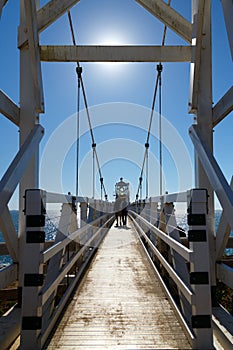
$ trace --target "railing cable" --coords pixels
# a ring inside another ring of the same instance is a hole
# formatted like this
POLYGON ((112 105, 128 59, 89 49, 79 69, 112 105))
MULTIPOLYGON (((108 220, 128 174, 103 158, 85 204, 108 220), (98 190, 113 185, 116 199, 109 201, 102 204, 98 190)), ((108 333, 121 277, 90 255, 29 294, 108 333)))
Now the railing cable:
MULTIPOLYGON (((103 182, 103 178, 99 161, 98 155, 97 153, 93 130, 88 106, 86 94, 84 85, 81 73, 82 73, 82 69, 80 65, 79 61, 77 61, 77 66, 76 71, 78 75, 78 81, 79 87, 81 83, 81 85, 86 113, 88 121, 90 133, 91 134, 92 144, 93 149, 97 164, 100 180, 101 188, 101 192, 103 189, 105 196, 106 201, 107 199, 107 193, 103 182), (93 146, 94 144, 95 146, 94 148, 93 146)), ((74 33, 73 24, 70 11, 68 11, 68 16, 71 32, 72 37, 73 45, 76 46, 76 42, 74 33)), ((78 175, 79 147, 79 136, 78 134, 77 143, 77 167, 76 192, 77 194, 78 181, 79 175, 78 175)), ((77 129, 79 132, 79 111, 77 114, 77 129)), ((78 105, 78 109, 80 107, 79 103, 78 105)), ((95 176, 94 171, 93 172, 93 176, 95 176)), ((93 182, 94 184, 94 179, 93 182)))
MULTIPOLYGON (((149 143, 150 137, 153 118, 156 98, 158 86, 159 84, 159 151, 160 173, 160 195, 162 195, 162 139, 162 83, 161 74, 163 68, 161 62, 157 66, 157 75, 154 92, 152 104, 149 124, 146 142, 145 145, 145 149, 143 161, 140 174, 138 187, 136 195, 136 200, 138 200, 139 194, 140 191, 140 197, 142 197, 142 183, 145 164, 146 164, 146 198, 148 198, 149 185, 148 172, 148 159, 149 143)), ((162 46, 164 46, 166 37, 167 30, 167 26, 165 24, 164 28, 162 40, 162 46)), ((172 0, 168 0, 167 6, 170 6, 172 0)))

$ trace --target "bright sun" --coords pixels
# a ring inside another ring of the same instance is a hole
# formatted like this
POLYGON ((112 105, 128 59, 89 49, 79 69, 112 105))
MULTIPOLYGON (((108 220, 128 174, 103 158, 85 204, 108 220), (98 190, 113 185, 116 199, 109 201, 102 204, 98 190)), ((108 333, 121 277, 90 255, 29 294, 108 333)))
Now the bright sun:
MULTIPOLYGON (((100 33, 103 35, 99 35, 98 39, 96 40, 97 44, 97 45, 108 46, 121 46, 127 45, 126 38, 122 35, 118 33, 100 33)), ((127 63, 121 62, 101 62, 97 64, 100 65, 102 65, 110 71, 115 72, 113 71, 118 71, 119 68, 126 64, 127 63)))

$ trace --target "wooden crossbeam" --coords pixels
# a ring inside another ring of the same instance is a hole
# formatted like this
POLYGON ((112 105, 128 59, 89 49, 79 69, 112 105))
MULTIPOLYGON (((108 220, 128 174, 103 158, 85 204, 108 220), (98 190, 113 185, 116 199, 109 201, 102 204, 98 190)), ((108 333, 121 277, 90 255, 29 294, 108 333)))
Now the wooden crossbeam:
POLYGON ((166 4, 164 1, 160 0, 136 0, 136 2, 142 6, 153 15, 155 16, 167 26, 175 32, 180 36, 186 41, 191 44, 192 40, 192 24, 188 21, 176 11, 166 4))
MULTIPOLYGON (((73 6, 79 2, 81 0, 50 0, 49 2, 39 9, 38 8, 37 15, 38 31, 39 33, 46 29, 46 28, 54 22, 73 6)), ((27 34, 24 29, 25 28, 19 28, 19 39, 18 46, 20 47, 26 44, 28 40, 28 38, 27 34)))
POLYGON ((78 61, 83 62, 190 62, 192 54, 192 46, 96 46, 40 46, 40 55, 41 61, 64 62, 74 62, 78 61))
POLYGON ((79 2, 81 0, 50 0, 49 2, 40 9, 39 9, 37 13, 38 23, 38 29, 40 33, 42 31, 55 21, 73 6, 79 2))
POLYGON ((20 116, 20 110, 18 106, 1 90, 0 91, 0 112, 12 122, 16 125, 19 126, 20 116))
POLYGON ((227 92, 219 101, 214 107, 213 110, 213 127, 214 127, 226 117, 233 109, 233 85, 227 92))

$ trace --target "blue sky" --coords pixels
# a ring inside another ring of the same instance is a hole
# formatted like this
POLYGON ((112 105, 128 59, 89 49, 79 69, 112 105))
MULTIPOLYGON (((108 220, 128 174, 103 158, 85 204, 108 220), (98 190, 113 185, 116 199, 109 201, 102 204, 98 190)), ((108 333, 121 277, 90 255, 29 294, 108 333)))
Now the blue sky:
MULTIPOLYGON (((156 63, 130 64, 102 64, 84 63, 83 68, 83 78, 93 123, 96 127, 94 133, 103 167, 102 170, 107 191, 111 200, 116 181, 122 176, 131 183, 133 200, 138 183, 144 148, 156 75, 156 63), (124 108, 130 113, 136 109, 138 124, 134 125, 132 116, 123 120, 114 115, 117 102, 121 108, 119 113, 124 113, 124 108), (96 114, 100 109, 102 114, 109 113, 109 120, 102 125, 96 114), (111 161, 109 154, 104 153, 106 149, 115 156, 111 161), (130 160, 130 149, 135 150, 130 160)), ((77 44, 105 44, 160 45, 164 26, 158 20, 132 0, 82 0, 71 11, 76 37, 77 44)), ((75 128, 75 119, 70 117, 76 113, 77 87, 75 63, 42 63, 45 100, 45 114, 41 115, 40 122, 45 128, 45 136, 41 143, 41 156, 47 151, 49 142, 58 129, 66 140, 72 139, 72 134, 75 128), (73 127, 65 122, 73 119, 73 127)), ((193 147, 188 135, 188 129, 194 119, 188 112, 189 76, 189 63, 164 63, 162 77, 162 113, 169 126, 163 129, 165 140, 171 130, 175 130, 184 144, 184 151, 193 163, 193 147)), ((1 60, 0 71, 1 89, 17 103, 19 102, 19 52, 17 48, 17 27, 19 23, 19 1, 9 0, 3 11, 0 23, 0 40, 1 60)), ((213 102, 216 103, 232 85, 232 63, 220 0, 212 0, 213 14, 213 102)), ((214 137, 215 155, 229 182, 232 174, 232 113, 219 125, 215 128, 214 137)), ((0 116, 1 143, 0 154, 0 175, 2 176, 18 150, 18 129, 2 116, 0 116)), ((165 144, 163 153, 164 175, 164 190, 171 192, 187 189, 193 186, 192 175, 187 170, 187 179, 179 184, 180 168, 175 161, 168 144, 165 144)), ((91 139, 85 128, 85 113, 82 112, 83 134, 80 140, 80 152, 82 163, 82 194, 92 196, 91 155, 91 139)), ((40 35, 41 44, 72 44, 67 14, 40 35)), ((70 140, 65 156, 62 161, 61 188, 64 192, 75 192, 75 147, 70 140)), ((158 195, 158 142, 156 135, 158 126, 156 116, 150 148, 151 152, 150 159, 151 172, 149 176, 150 195, 158 195)), ((54 186, 56 182, 51 174, 56 165, 50 160, 46 165, 46 181, 41 177, 41 186, 48 191, 61 191, 54 186)), ((183 0, 172 0, 172 6, 190 21, 191 15, 191 1, 183 0)), ((182 45, 186 43, 168 29, 166 40, 166 44, 174 45, 178 44, 182 45)), ((96 175, 96 194, 100 193, 98 175, 96 175)), ((17 200, 15 196, 10 207, 17 207, 17 200)), ((54 160, 59 156, 54 148, 54 160)), ((42 6, 48 1, 41 1, 42 6)))

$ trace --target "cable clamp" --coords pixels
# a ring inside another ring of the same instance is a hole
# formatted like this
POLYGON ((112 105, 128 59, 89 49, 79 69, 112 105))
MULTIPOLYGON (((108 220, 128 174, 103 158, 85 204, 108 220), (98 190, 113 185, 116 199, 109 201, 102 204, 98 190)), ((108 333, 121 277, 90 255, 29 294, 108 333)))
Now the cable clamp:
POLYGON ((78 76, 79 80, 80 78, 81 80, 82 68, 81 66, 77 66, 76 68, 76 72, 78 76))
POLYGON ((163 68, 162 64, 160 62, 157 66, 157 70, 160 74, 162 72, 163 68))

